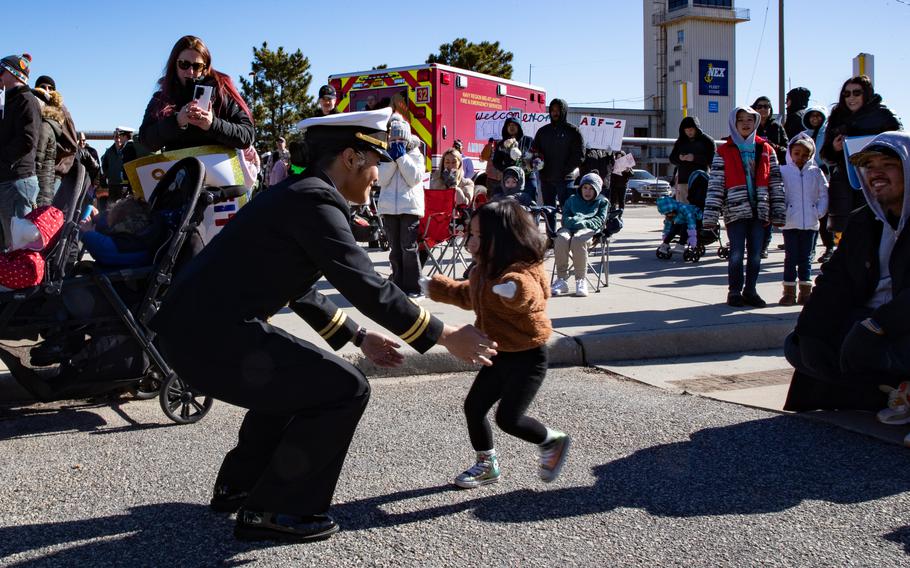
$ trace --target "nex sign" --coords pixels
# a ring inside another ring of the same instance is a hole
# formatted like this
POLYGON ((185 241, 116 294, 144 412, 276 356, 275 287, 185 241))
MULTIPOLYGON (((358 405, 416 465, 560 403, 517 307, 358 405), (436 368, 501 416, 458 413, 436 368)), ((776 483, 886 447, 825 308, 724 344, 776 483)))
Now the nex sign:
POLYGON ((728 61, 724 60, 711 60, 699 59, 699 95, 720 96, 728 96, 729 77, 727 72, 728 68, 728 61))

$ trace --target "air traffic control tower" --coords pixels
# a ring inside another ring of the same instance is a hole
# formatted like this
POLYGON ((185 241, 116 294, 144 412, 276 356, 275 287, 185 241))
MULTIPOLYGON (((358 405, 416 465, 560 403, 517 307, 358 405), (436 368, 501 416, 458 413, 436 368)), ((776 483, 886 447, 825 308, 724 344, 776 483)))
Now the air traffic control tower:
POLYGON ((716 138, 729 135, 728 115, 737 103, 750 105, 751 101, 737 101, 735 86, 735 25, 750 20, 749 9, 735 9, 733 0, 644 0, 644 93, 646 97, 645 107, 661 111, 663 122, 654 133, 660 137, 677 138, 679 123, 686 114, 697 116, 703 131, 716 138), (682 102, 685 97, 688 109, 684 112, 682 102))

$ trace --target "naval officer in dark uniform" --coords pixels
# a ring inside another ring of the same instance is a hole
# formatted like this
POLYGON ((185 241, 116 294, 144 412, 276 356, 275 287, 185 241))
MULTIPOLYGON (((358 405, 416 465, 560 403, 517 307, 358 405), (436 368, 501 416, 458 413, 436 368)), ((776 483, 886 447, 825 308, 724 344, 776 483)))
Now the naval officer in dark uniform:
POLYGON ((237 446, 227 454, 217 478, 212 507, 223 512, 239 511, 234 535, 241 539, 305 541, 326 538, 339 529, 327 513, 347 450, 369 398, 370 386, 360 370, 341 358, 270 325, 266 319, 289 304, 335 351, 350 340, 378 365, 392 366, 402 363, 397 341, 361 327, 313 287, 323 275, 353 305, 421 353, 438 343, 461 359, 489 365, 496 345, 472 326, 449 327, 407 297, 399 288, 376 273, 369 258, 350 233, 348 202, 365 203, 371 186, 378 178, 378 161, 387 159, 385 136, 391 110, 382 110, 340 114, 304 120, 299 126, 306 129, 304 141, 292 150, 292 164, 306 168, 303 174, 293 175, 247 204, 179 275, 151 325, 169 362, 182 379, 215 398, 249 409, 241 426, 237 446))

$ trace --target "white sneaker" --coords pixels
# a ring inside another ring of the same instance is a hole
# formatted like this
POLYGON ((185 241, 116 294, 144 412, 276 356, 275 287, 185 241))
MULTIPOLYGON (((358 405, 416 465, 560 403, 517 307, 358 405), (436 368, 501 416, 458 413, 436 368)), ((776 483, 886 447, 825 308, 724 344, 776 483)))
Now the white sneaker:
POLYGON ((551 295, 556 296, 568 294, 569 290, 568 284, 565 280, 561 278, 557 278, 557 280, 552 284, 551 289, 551 295))
POLYGON ((584 297, 588 296, 588 288, 586 280, 582 278, 576 282, 576 290, 575 295, 579 297, 584 297))
POLYGON ((892 388, 886 385, 882 385, 880 389, 889 394, 888 401, 888 407, 878 412, 877 417, 878 421, 885 424, 896 425, 902 425, 910 423, 910 394, 910 381, 900 383, 897 388, 892 388))

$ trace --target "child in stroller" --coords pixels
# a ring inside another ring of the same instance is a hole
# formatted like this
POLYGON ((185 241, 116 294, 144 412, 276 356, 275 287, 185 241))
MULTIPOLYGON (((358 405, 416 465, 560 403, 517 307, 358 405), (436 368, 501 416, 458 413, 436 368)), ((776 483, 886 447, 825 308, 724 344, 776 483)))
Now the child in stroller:
POLYGON ((657 257, 661 259, 671 259, 673 251, 673 245, 685 239, 686 244, 683 255, 685 261, 697 262, 700 257, 698 250, 699 225, 702 218, 702 211, 694 205, 681 203, 669 195, 657 199, 656 203, 658 211, 665 216, 663 227, 663 241, 656 251, 657 257))
MULTIPOLYGON (((708 174, 703 170, 694 170, 688 180, 688 198, 689 202, 686 209, 690 206, 697 212, 694 223, 695 235, 694 244, 692 237, 692 226, 681 218, 674 215, 674 225, 668 229, 667 220, 664 226, 664 241, 658 248, 656 252, 658 258, 665 259, 671 258, 674 244, 686 238, 687 246, 683 254, 684 261, 697 262, 705 253, 706 247, 714 243, 718 243, 717 255, 724 260, 729 256, 729 247, 723 244, 719 227, 712 229, 702 229, 702 215, 707 194, 708 174)), ((668 201, 664 201, 665 215, 669 212, 674 214, 675 208, 668 201)), ((672 198, 666 197, 658 199, 658 210, 661 211, 661 200, 671 200, 675 202, 672 198)), ((687 212, 682 215, 691 214, 687 212)))

